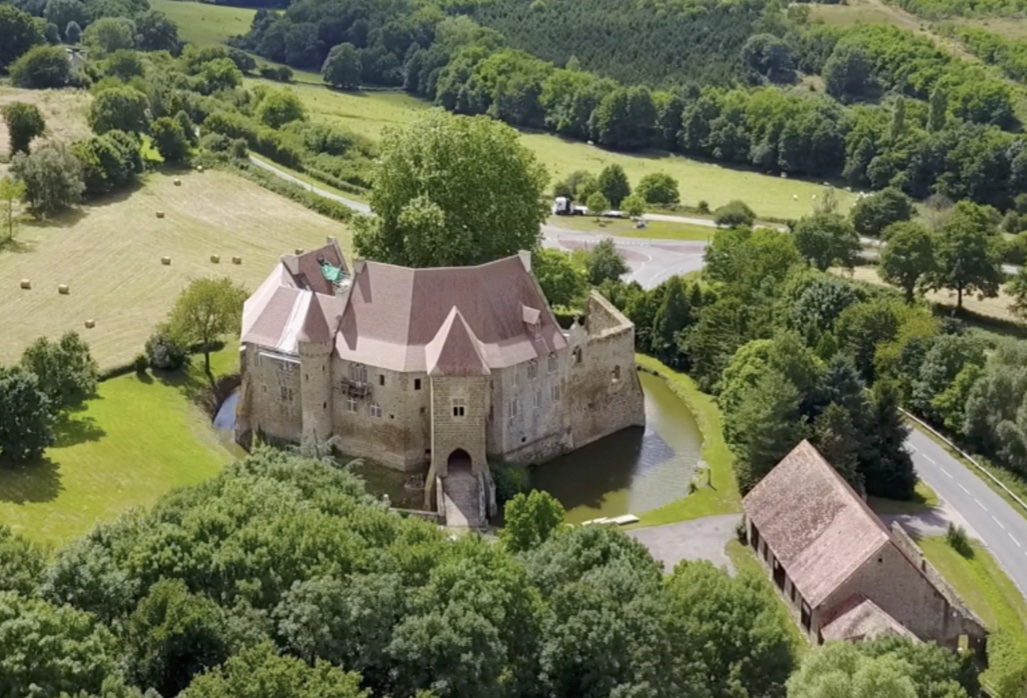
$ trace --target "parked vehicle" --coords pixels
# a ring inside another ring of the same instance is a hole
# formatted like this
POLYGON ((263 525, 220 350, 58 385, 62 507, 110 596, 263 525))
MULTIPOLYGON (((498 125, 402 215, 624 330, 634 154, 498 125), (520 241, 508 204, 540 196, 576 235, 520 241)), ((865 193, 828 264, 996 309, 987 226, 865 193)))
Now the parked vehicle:
POLYGON ((586 206, 574 205, 570 197, 560 196, 555 198, 552 208, 553 215, 588 215, 588 209, 586 206))

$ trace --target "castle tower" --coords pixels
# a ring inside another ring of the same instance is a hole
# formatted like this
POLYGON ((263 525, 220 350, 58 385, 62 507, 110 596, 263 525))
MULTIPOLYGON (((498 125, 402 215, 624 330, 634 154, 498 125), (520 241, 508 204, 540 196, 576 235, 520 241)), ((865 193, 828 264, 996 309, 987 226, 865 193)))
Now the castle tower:
POLYGON ((331 360, 333 349, 333 338, 320 303, 314 292, 309 292, 303 323, 297 337, 301 379, 302 450, 308 455, 315 455, 318 445, 331 438, 333 422, 331 360))

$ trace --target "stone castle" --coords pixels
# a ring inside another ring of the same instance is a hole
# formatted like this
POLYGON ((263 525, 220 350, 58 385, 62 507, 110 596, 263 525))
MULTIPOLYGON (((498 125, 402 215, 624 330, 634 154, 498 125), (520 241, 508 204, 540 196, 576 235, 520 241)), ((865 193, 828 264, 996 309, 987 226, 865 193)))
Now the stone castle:
POLYGON ((538 464, 624 428, 645 424, 643 394, 634 368, 634 325, 599 293, 590 294, 584 320, 562 331, 531 271, 531 255, 527 252, 474 267, 414 269, 356 259, 350 271, 334 238, 323 247, 305 253, 284 256, 244 306, 241 342, 242 385, 236 429, 241 442, 256 434, 270 440, 316 445, 328 442, 347 454, 424 476, 426 503, 456 525, 481 525, 495 504, 489 462, 538 464))

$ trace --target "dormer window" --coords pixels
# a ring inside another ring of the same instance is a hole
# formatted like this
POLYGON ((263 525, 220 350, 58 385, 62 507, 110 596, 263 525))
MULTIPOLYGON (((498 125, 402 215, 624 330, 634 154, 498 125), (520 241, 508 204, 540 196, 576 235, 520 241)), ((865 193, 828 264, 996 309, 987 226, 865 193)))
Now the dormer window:
POLYGON ((530 331, 534 341, 542 341, 541 312, 537 309, 522 305, 522 320, 530 331))

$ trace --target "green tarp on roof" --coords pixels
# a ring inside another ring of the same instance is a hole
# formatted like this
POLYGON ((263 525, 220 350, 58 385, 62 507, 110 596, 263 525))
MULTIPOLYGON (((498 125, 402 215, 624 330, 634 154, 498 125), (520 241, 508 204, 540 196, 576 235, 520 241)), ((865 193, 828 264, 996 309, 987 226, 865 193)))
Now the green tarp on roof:
POLYGON ((321 262, 320 267, 323 275, 330 283, 337 284, 346 277, 346 276, 342 269, 334 266, 327 262, 321 262))

